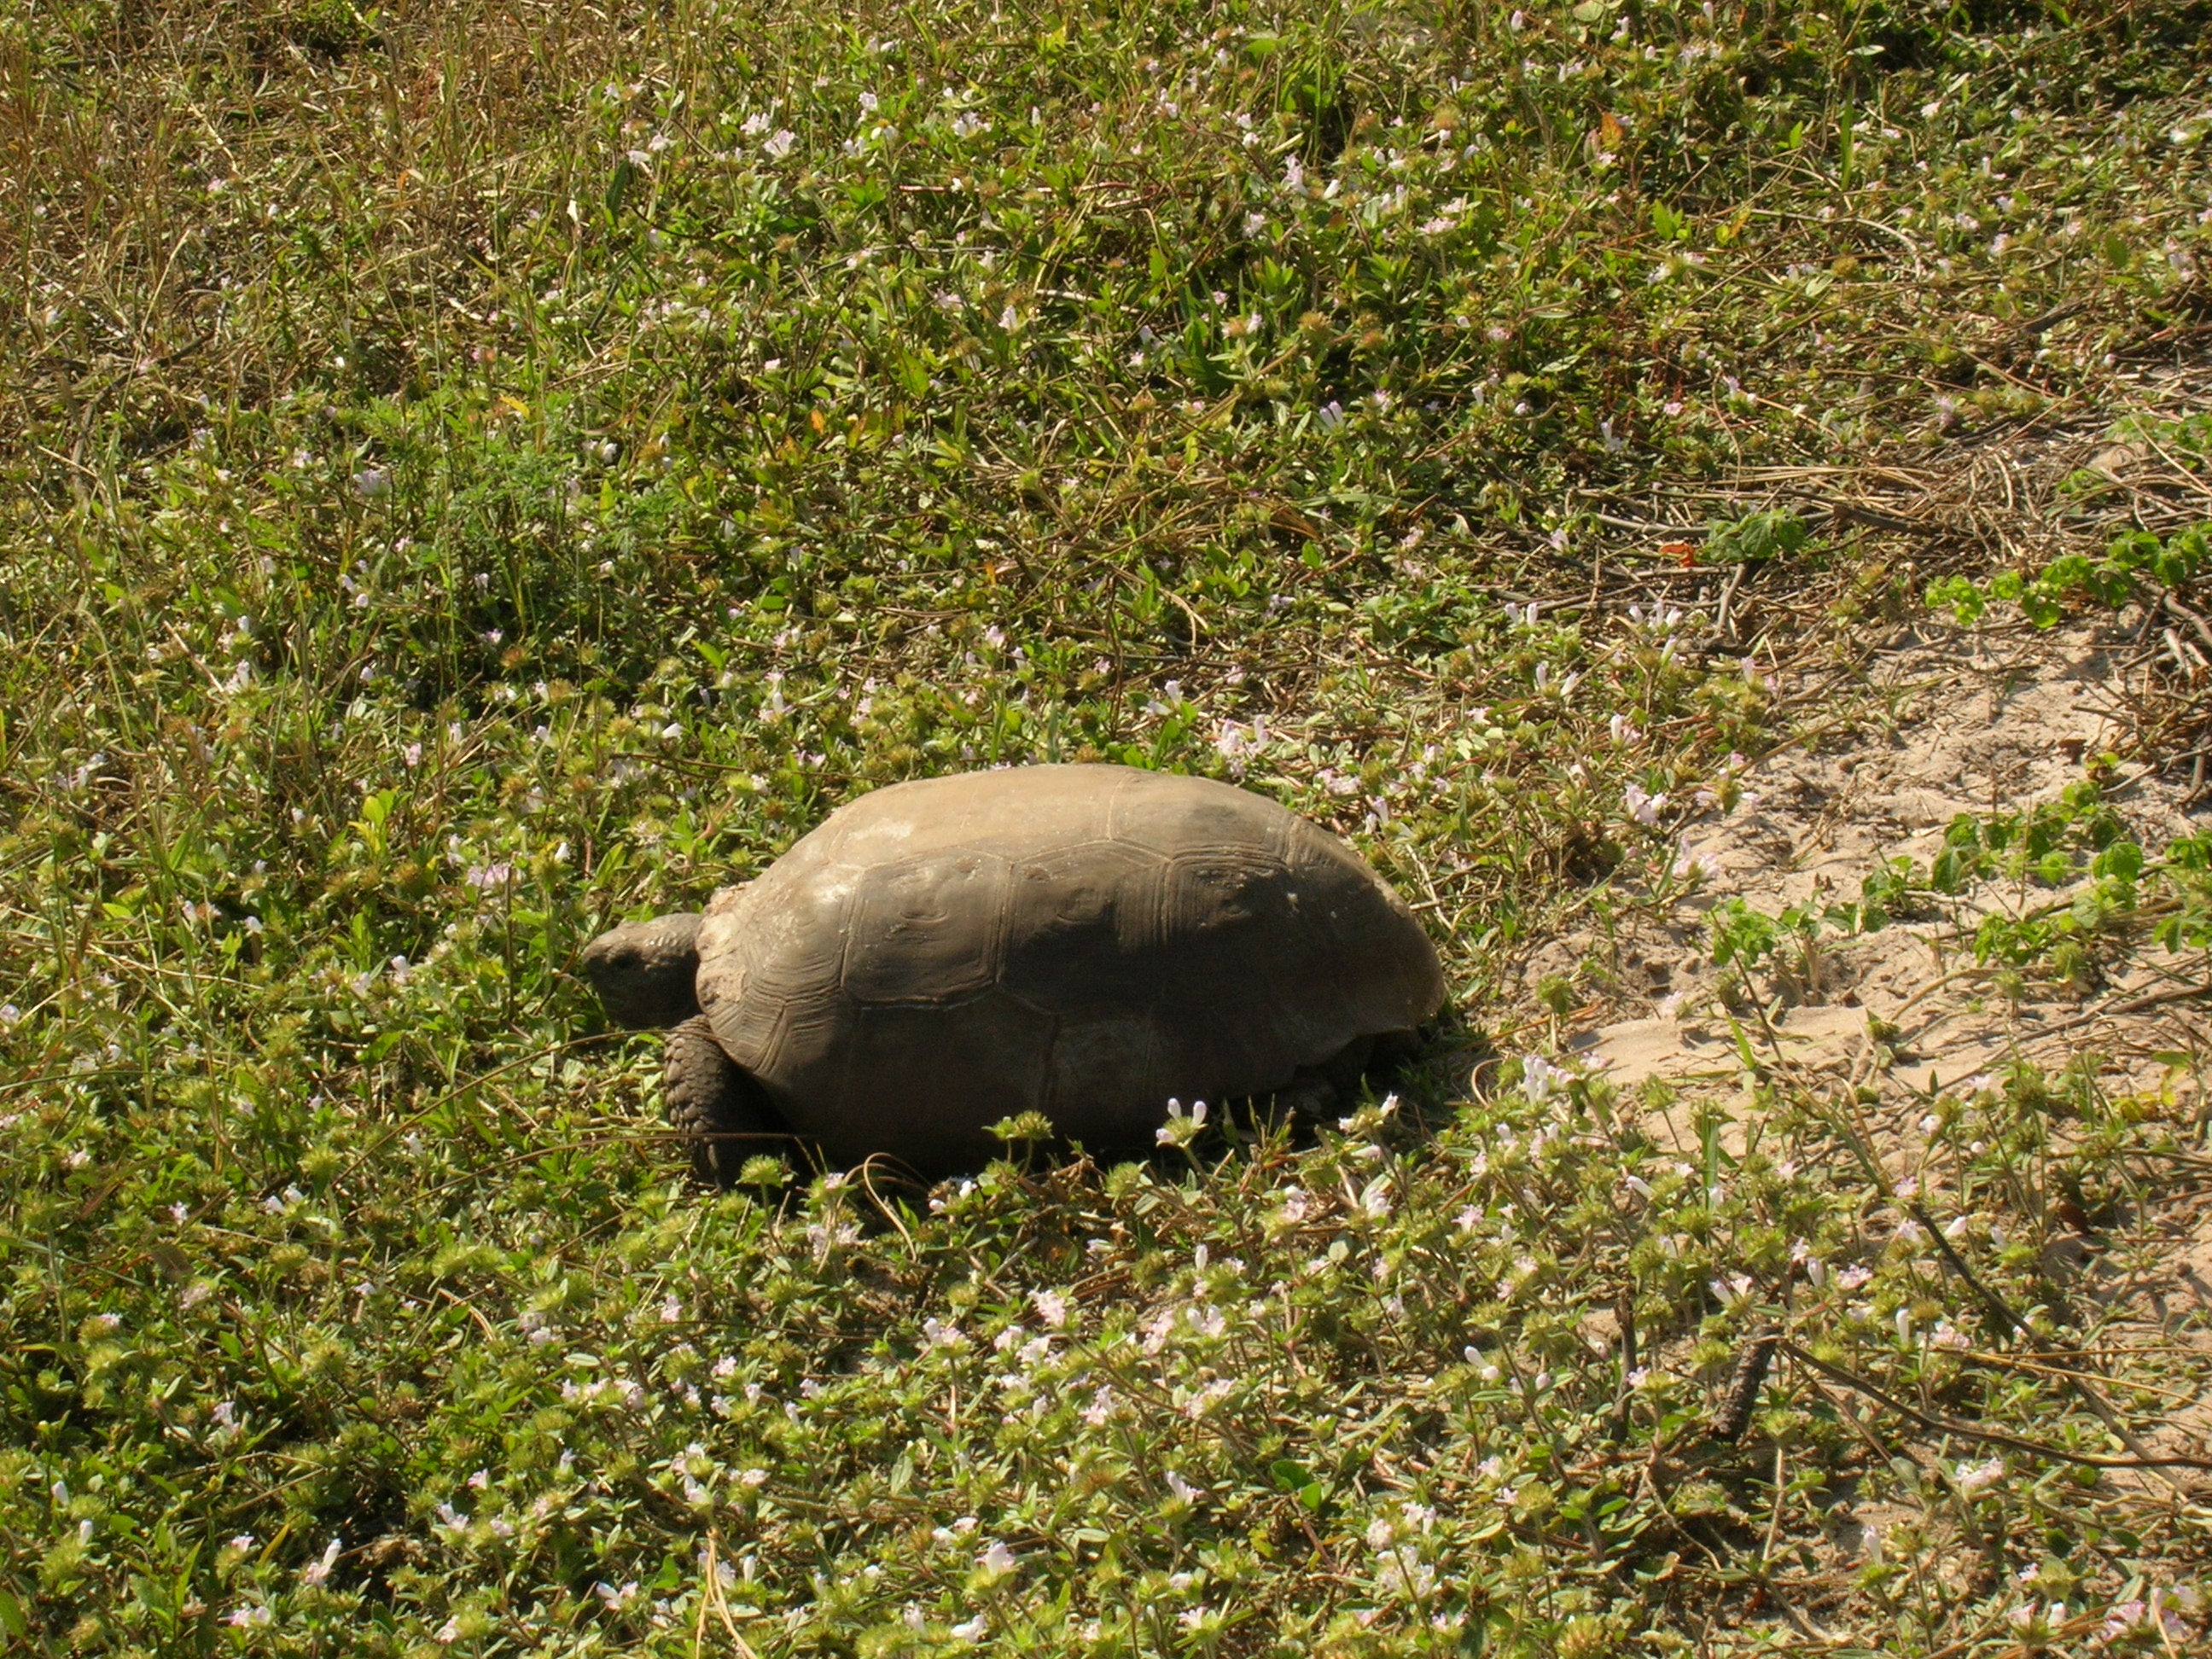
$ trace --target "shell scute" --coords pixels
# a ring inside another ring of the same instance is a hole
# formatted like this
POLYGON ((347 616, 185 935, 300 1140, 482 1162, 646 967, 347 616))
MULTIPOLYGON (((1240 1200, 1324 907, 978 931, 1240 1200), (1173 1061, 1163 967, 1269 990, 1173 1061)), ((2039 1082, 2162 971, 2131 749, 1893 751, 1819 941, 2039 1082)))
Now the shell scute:
POLYGON ((1238 850, 1280 858, 1285 852, 1284 810, 1263 798, 1224 786, 1218 792, 1193 793, 1176 787, 1194 781, 1174 775, 1137 772, 1120 783, 1105 804, 1109 836, 1115 840, 1171 858, 1206 849, 1238 850))
POLYGON ((1280 858, 1270 852, 1240 848, 1211 847, 1175 857, 1169 865, 1167 888, 1170 903, 1170 925, 1177 933, 1201 936, 1226 931, 1243 936, 1254 929, 1281 925, 1290 919, 1295 890, 1292 874, 1280 858))
POLYGON ((911 856, 863 872, 845 927, 841 978, 843 990, 856 1003, 948 1003, 998 983, 1002 971, 1012 872, 1006 860, 971 850, 954 849, 911 856))
POLYGON ((1119 1005, 1149 998, 1152 957, 1167 936, 1168 861, 1145 850, 1097 839, 1044 851, 1019 865, 1009 897, 1004 980, 1008 988, 1045 1007, 1068 1008, 1088 1001, 1119 1005))

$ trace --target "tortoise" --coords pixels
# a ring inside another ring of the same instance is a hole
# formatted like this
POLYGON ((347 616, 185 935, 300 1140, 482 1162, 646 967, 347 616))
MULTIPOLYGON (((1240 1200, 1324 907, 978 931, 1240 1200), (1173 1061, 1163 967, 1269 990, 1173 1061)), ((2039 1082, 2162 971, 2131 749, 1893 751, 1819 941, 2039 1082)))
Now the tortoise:
POLYGON ((761 1137, 797 1135, 840 1168, 883 1156, 928 1180, 981 1165, 994 1149, 988 1125, 1029 1111, 1043 1113, 1059 1136, 1101 1152, 1151 1145, 1174 1101, 1267 1099, 1314 1114, 1329 1111, 1379 1051, 1404 1044, 1444 1000, 1437 951, 1412 910, 1342 840, 1261 795, 1214 781, 1115 765, 1052 763, 904 781, 842 805, 751 882, 720 890, 702 915, 672 915, 617 927, 587 945, 580 963, 611 1020, 631 1027, 671 1027, 663 1099, 703 1179, 727 1185, 761 1137))

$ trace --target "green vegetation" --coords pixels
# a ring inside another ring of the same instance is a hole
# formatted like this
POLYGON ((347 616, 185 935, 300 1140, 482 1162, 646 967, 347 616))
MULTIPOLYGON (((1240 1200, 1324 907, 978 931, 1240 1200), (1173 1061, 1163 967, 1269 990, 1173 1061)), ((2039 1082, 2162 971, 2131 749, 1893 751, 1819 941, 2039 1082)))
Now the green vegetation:
MULTIPOLYGON (((1931 1097, 1907 1182, 1870 1146, 1860 1097, 1747 1055, 1747 1145, 1696 1103, 1627 1099, 1542 1047, 1587 986, 1516 988, 1529 945, 1681 891, 1674 827, 1738 795, 1744 757, 1838 720, 1850 665, 1918 605, 2168 608, 2177 662, 2133 759, 2202 769, 2208 715, 2185 681, 2204 508, 2212 11, 2200 3, 1371 5, 931 3, 0 0, 0 1640, 36 1654, 1659 1653, 1798 1644, 1948 1656, 2201 1640, 2204 1471, 2132 1468, 2151 1424, 2203 1385, 2200 1349, 2100 1350, 2100 1304, 2065 1294, 2046 1248, 2075 1218, 2114 1232, 2212 1158, 2184 1054, 2148 1092, 2027 1066, 1931 1097), (1434 926, 1468 1029, 1313 1145, 1184 1118, 1151 1166, 1048 1168, 1024 1121, 981 1178, 924 1195, 752 1162, 734 1194, 701 1194, 657 1121, 655 1043, 607 1032, 569 967, 582 939, 756 869, 856 790, 933 770, 1089 757, 1233 776, 1350 834, 1434 926), (2086 434, 2160 456, 2178 483, 2135 490, 2077 467, 2030 550, 1994 529, 1982 461, 2086 434), (1948 520, 1875 506, 1899 472, 1965 482, 1948 520), (1839 1554, 1843 1503, 1887 1518, 1839 1554)), ((2087 789, 2045 817, 1963 825, 1944 871, 1894 872, 1848 917, 1723 913, 1712 944, 1754 967, 1978 882, 2094 884, 2071 931, 2028 905, 1988 951, 2012 981, 2095 984, 2094 952, 2148 927, 2203 977, 2204 859, 2110 835, 2087 789)))
POLYGON ((2205 529, 2193 527, 2164 539, 2141 530, 2115 537, 2101 561, 2075 552, 2060 556, 2031 577, 2013 570, 2002 571, 1985 583, 1955 575, 1930 586, 1927 595, 1929 605, 1948 605, 1958 621, 1967 625, 1980 621, 1992 599, 2012 602, 2036 627, 2055 627, 2065 614, 2068 599, 2090 599, 2113 609, 2146 599, 2146 586, 2154 605, 2164 594, 2184 589, 2203 568, 2209 550, 2205 529))

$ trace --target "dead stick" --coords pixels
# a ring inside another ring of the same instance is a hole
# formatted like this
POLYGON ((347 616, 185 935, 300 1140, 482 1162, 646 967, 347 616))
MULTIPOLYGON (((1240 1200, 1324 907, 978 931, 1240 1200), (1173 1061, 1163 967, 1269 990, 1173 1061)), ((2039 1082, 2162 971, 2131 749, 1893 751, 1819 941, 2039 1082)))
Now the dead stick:
POLYGON ((1984 1429, 1944 1415, 1925 1412, 1895 1398, 1869 1379, 1820 1359, 1796 1344, 1784 1340, 1777 1347, 1833 1380, 1927 1427, 1980 1443, 2001 1446, 2032 1455, 2101 1468, 2126 1468, 2176 1467, 2212 1470, 2212 1461, 2183 1455, 2114 1458, 2073 1451, 1998 1431, 1984 1429))

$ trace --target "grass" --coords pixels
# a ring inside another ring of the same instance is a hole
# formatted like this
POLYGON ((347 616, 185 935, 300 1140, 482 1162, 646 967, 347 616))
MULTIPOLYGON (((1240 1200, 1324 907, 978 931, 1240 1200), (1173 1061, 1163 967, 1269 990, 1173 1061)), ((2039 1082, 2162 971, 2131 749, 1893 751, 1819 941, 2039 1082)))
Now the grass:
MULTIPOLYGON (((1672 1147, 1642 1103, 1553 1063, 1559 1021, 1604 991, 1601 963, 1526 991, 1528 948, 1678 892, 1673 830, 1765 747, 1835 726, 1853 665, 1894 626, 2027 592, 2061 613, 2190 597, 2051 562, 2203 518, 2212 16, 2201 3, 1437 6, 556 4, 0 0, 0 1629, 31 1653, 1651 1653, 1810 1644, 1936 1656, 2183 1645, 2203 1636, 2203 1471, 2114 1468, 2203 1378, 2185 1340, 2107 1373, 2118 1437, 2050 1350, 2103 1338, 2047 1270, 2062 1209, 2110 1226, 2189 1185, 2208 1154, 2195 1095, 2022 1069, 1935 1102, 1917 1197, 1869 1148, 1850 1093, 1749 1065, 1757 1136, 1672 1147), (1011 1161, 931 1196, 771 1174, 726 1197, 698 1194, 656 1121, 653 1042, 605 1032, 570 967, 585 938, 755 870, 855 791, 930 771, 1057 757, 1233 776, 1348 833, 1433 925, 1468 1035, 1313 1144, 1208 1139, 1115 1170, 1011 1161), (2027 512, 2014 463, 2109 433, 2172 464, 2155 489, 2074 465, 2027 512), (1894 1517, 1847 1563, 1830 1535, 1849 1503, 1894 1517)), ((2064 982, 2146 927, 2202 956, 2203 901, 2185 848, 2154 904, 2129 886, 2069 933, 1998 941, 2005 973, 2064 982)), ((2018 825, 1973 830, 1941 881, 2069 879, 2112 845, 2082 805, 2019 860, 2018 825)), ((2209 720, 2178 647, 2136 758, 2188 769, 2209 720)), ((1780 933, 1736 916, 1726 942, 1753 979, 1780 933)))

